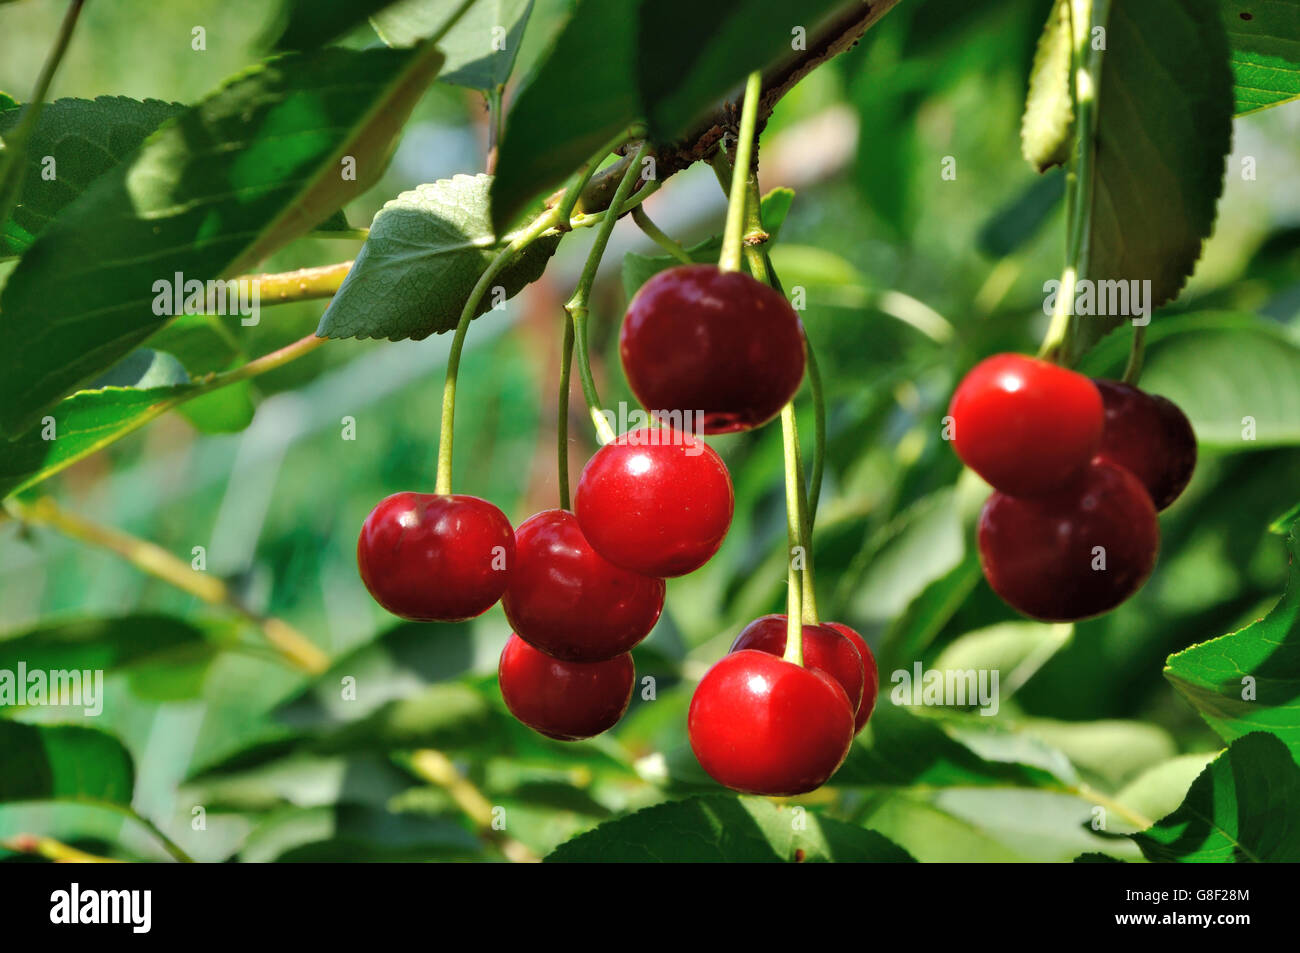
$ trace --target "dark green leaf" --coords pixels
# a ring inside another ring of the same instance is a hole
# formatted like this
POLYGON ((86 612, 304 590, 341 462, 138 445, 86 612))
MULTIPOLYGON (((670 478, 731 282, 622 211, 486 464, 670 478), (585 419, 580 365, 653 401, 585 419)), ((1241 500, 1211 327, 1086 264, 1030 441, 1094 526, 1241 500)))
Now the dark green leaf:
POLYGON ((1234 79, 1235 114, 1240 115, 1289 101, 1300 97, 1300 0, 1221 0, 1220 9, 1231 46, 1231 62, 1234 79))
POLYGON ((66 209, 26 253, 6 284, 0 304, 9 341, 0 374, 0 422, 11 437, 25 431, 48 405, 115 362, 165 323, 167 315, 155 313, 158 281, 213 279, 237 274, 291 238, 303 234, 377 180, 397 132, 438 68, 441 56, 432 48, 412 51, 328 49, 308 56, 287 55, 243 74, 151 136, 137 152, 104 175, 66 209), (346 156, 356 160, 356 179, 343 178, 346 156))
MULTIPOLYGON (((276 27, 278 36, 273 45, 276 50, 293 51, 312 50, 340 37, 364 23, 370 17, 393 5, 398 0, 283 0, 276 27)), ((441 25, 461 4, 462 0, 420 0, 421 6, 433 8, 437 26, 441 25)))
POLYGON ((1257 731, 1235 740, 1193 783, 1181 807, 1146 831, 1130 835, 1150 861, 1203 862, 1300 862, 1300 822, 1294 805, 1300 800, 1300 769, 1285 746, 1273 735, 1257 731))
POLYGON ((414 814, 400 814, 373 807, 346 803, 332 806, 286 809, 273 815, 250 834, 240 854, 240 860, 247 862, 355 862, 408 861, 472 857, 481 852, 481 843, 461 825, 451 820, 414 814))
MULTIPOLYGON (((1096 157, 1089 222, 1087 278, 1096 281, 1151 281, 1149 305, 1154 308, 1176 297, 1195 265, 1213 225, 1231 141, 1232 82, 1225 34, 1213 0, 1112 0, 1097 105, 1096 157)), ((1109 331, 1128 320, 1125 315, 1077 316, 1069 360, 1073 360, 1109 331)))
MULTIPOLYGON (((534 0, 479 0, 456 23, 438 43, 446 59, 438 81, 488 91, 503 86, 510 76, 534 0)), ((389 47, 409 46, 436 33, 446 20, 448 10, 425 0, 403 0, 372 16, 371 21, 380 37, 389 47)))
POLYGON ((128 674, 133 695, 153 701, 174 700, 193 697, 200 690, 204 673, 221 646, 201 630, 180 619, 162 615, 138 614, 126 616, 52 623, 0 638, 0 671, 15 671, 21 661, 28 670, 102 671, 107 675, 128 674))
MULTIPOLYGON (((20 255, 62 210, 89 187, 92 182, 116 165, 164 122, 186 110, 182 104, 104 96, 92 100, 65 98, 44 105, 27 146, 24 183, 10 221, 0 231, 0 255, 20 255)), ((20 121, 25 109, 12 109, 0 113, 0 138, 8 134, 20 121)))
POLYGON ((805 49, 812 44, 818 27, 836 7, 844 7, 842 0, 714 0, 704 5, 695 0, 659 0, 641 4, 636 47, 636 80, 653 139, 666 143, 687 132, 691 124, 741 84, 749 73, 795 55, 795 43, 802 38, 805 49))
MULTIPOLYGON (((459 175, 402 193, 378 212, 362 250, 321 320, 317 334, 326 337, 417 339, 454 329, 475 284, 504 243, 496 241, 489 217, 488 192, 492 178, 485 175, 459 175)), ((537 239, 497 277, 508 298, 539 277, 561 238, 557 235, 537 239)), ((499 297, 490 290, 482 299, 477 315, 494 307, 499 297)))
POLYGON ((625 5, 604 0, 579 0, 572 16, 537 67, 528 84, 519 91, 509 112, 491 193, 491 227, 499 235, 535 197, 556 186, 615 135, 639 117, 640 108, 632 72, 637 47, 636 20, 625 5))
POLYGON ((981 228, 976 239, 980 252, 992 258, 1002 258, 1010 255, 1030 241, 1059 207, 1065 192, 1065 175, 1058 170, 1038 178, 990 217, 981 228))
POLYGON ((1225 741, 1231 741, 1254 731, 1267 730, 1281 739, 1296 756, 1300 758, 1300 558, 1300 525, 1293 528, 1286 544, 1291 558, 1291 574, 1285 594, 1265 617, 1236 632, 1191 647, 1168 658, 1164 674, 1225 741))
POLYGON ((129 806, 134 783, 134 769, 130 755, 116 738, 98 730, 76 726, 27 724, 0 720, 0 763, 7 767, 0 775, 0 802, 44 800, 94 800, 129 806))
POLYGON ((606 823, 563 844, 545 859, 549 862, 675 862, 683 863, 736 862, 912 862, 907 852, 875 832, 819 816, 805 808, 774 804, 768 800, 748 797, 706 796, 658 805, 606 823))

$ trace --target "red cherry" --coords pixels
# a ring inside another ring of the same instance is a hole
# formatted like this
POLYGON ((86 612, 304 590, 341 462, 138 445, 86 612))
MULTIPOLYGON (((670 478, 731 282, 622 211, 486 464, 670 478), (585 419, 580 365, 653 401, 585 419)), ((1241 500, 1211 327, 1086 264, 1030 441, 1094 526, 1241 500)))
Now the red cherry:
POLYGON ((688 734, 693 751, 704 770, 719 783, 739 791, 772 796, 788 796, 810 792, 830 778, 846 757, 853 739, 853 715, 842 687, 833 677, 818 669, 804 668, 762 651, 743 650, 724 656, 705 675, 694 692, 688 714, 688 734))
POLYGON ((577 740, 598 735, 615 725, 627 709, 631 696, 635 674, 632 657, 626 653, 601 662, 587 663, 561 661, 535 649, 513 633, 502 651, 498 671, 499 685, 505 705, 519 721, 540 733, 559 740, 577 740))
MULTIPOLYGON (((808 667, 822 670, 834 677, 846 693, 851 710, 856 714, 862 700, 864 688, 864 665, 862 656, 854 644, 840 633, 822 625, 803 624, 803 650, 804 664, 808 667)), ((787 616, 774 614, 762 617, 748 624, 732 643, 729 653, 747 649, 762 651, 779 657, 783 656, 787 641, 787 616)))
POLYGON ((674 577, 690 573, 708 561, 722 544, 733 514, 734 498, 730 475, 716 451, 690 434, 667 428, 633 430, 597 451, 584 468, 575 491, 575 512, 580 528, 593 549, 614 565, 649 576, 674 577))
POLYGON ((1190 480, 1196 464, 1197 450, 1195 435, 1190 422, 1177 405, 1165 398, 1147 393, 1119 381, 1093 380, 1103 398, 1105 418, 1104 429, 1098 457, 1128 469, 1144 484, 1151 496, 1157 510, 1164 510, 1181 494, 1190 480))
POLYGON ((505 589, 515 553, 514 534, 506 517, 496 506, 478 497, 401 492, 387 497, 375 506, 364 522, 358 542, 357 557, 361 577, 375 601, 394 614, 417 621, 459 621, 478 616, 497 602, 505 589))
POLYGON ((1104 411, 1100 394, 1089 378, 1053 364, 1017 354, 1001 354, 984 360, 969 372, 953 394, 948 413, 952 419, 954 448, 959 457, 997 490, 1017 496, 1045 495, 1060 489, 1085 468, 1101 444, 1104 411))
POLYGON ((596 553, 589 545, 572 513, 556 509, 538 513, 520 525, 515 534, 516 552, 503 602, 506 616, 518 636, 550 656, 566 661, 599 662, 627 652, 649 634, 663 609, 665 581, 618 568, 596 553))
POLYGON ((630 303, 620 334, 620 355, 631 388, 646 409, 656 412, 701 412, 703 433, 716 434, 750 429, 771 420, 799 389, 805 366, 803 331, 798 316, 781 293, 741 272, 722 272, 714 265, 686 265, 659 272, 643 285, 630 303))
POLYGON ((986 503, 979 520, 978 538, 982 569, 995 593, 1025 615, 1049 621, 1073 621, 1103 613, 1122 603, 1139 589, 1154 567, 1159 537, 1154 507, 1143 485, 1128 470, 1103 461, 1095 461, 1071 488, 1048 497, 1018 498, 995 492, 986 503))
POLYGON ((878 668, 873 655, 862 636, 856 631, 843 623, 831 622, 822 622, 822 627, 838 632, 852 642, 859 652, 864 668, 864 688, 861 702, 858 708, 855 723, 855 733, 860 732, 867 722, 873 711, 878 697, 878 668))

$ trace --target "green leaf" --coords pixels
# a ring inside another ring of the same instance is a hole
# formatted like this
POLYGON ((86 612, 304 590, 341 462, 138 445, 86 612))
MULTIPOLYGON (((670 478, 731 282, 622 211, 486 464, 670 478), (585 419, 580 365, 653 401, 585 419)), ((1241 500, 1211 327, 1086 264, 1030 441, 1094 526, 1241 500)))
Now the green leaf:
POLYGON ((302 235, 375 181, 386 163, 395 135, 441 63, 437 51, 426 47, 411 51, 327 49, 312 55, 286 55, 240 75, 192 109, 165 124, 129 158, 105 174, 65 210, 21 259, 0 296, 0 309, 11 344, 0 363, 0 425, 12 437, 26 430, 45 408, 119 359, 165 323, 167 315, 155 313, 156 281, 214 279, 239 273, 291 238, 302 235), (346 156, 355 160, 356 179, 344 178, 346 156))
POLYGON ((1220 0, 1220 11, 1231 44, 1231 63, 1234 80, 1235 115, 1241 115, 1300 98, 1300 0, 1220 0))
POLYGON ((414 814, 400 814, 369 806, 348 803, 310 808, 290 808, 276 813, 250 833, 238 857, 242 862, 364 862, 409 861, 474 857, 481 852, 482 844, 461 825, 451 820, 414 814))
POLYGON ((1058 170, 1035 179, 1023 190, 986 220, 976 236, 976 242, 981 253, 991 258, 998 259, 1009 256, 1027 244, 1042 228, 1045 223, 1060 207, 1065 193, 1065 175, 1058 170))
MULTIPOLYGON (((486 91, 503 86, 511 74, 533 4, 533 0, 479 0, 456 23, 437 44, 446 57, 438 81, 486 91)), ((410 46, 436 33, 446 20, 448 9, 424 0, 402 0, 373 15, 371 21, 380 38, 390 47, 410 46)))
POLYGON ((1291 559, 1290 576, 1284 596, 1265 617, 1236 632, 1191 647, 1168 658, 1164 674, 1223 739, 1230 741, 1261 729, 1272 733, 1300 758, 1300 558, 1300 526, 1294 527, 1286 543, 1291 559))
MULTIPOLYGON (((1214 223, 1217 200, 1222 192, 1226 158, 1231 146, 1232 79, 1228 64, 1227 40, 1213 0, 1112 0, 1098 94, 1094 177, 1088 221, 1086 278, 1096 281, 1150 281, 1149 307, 1154 308, 1176 297, 1192 271, 1214 223)), ((1068 361, 1073 361, 1109 331, 1129 320, 1125 315, 1076 316, 1068 361)))
MULTIPOLYGON (((1117 792, 1115 801, 1148 818, 1164 817, 1177 809, 1184 799, 1192 783, 1217 756, 1217 752, 1176 756, 1148 768, 1117 792)), ((1112 828, 1123 819, 1113 814, 1109 823, 1112 828)))
POLYGON ((79 392, 57 404, 42 422, 17 439, 4 445, 0 460, 0 496, 7 496, 28 488, 99 450, 164 413, 195 392, 196 386, 184 385, 142 389, 115 387, 79 392))
POLYGON ((117 617, 53 622, 0 638, 0 671, 16 671, 21 661, 28 671, 103 671, 106 675, 127 674, 133 695, 152 701, 180 700, 198 695, 206 671, 221 646, 207 636, 203 630, 175 617, 141 613, 117 617))
POLYGON ((1066 162, 1072 153, 1074 134, 1074 110, 1070 87, 1071 37, 1070 0, 1056 0, 1037 45, 1021 129, 1022 152, 1029 163, 1039 172, 1066 162))
MULTIPOLYGON (((368 239, 321 320, 318 335, 333 338, 417 339, 455 329, 466 301, 483 272, 505 243, 495 239, 488 211, 488 192, 492 178, 485 175, 459 175, 405 192, 384 205, 374 219, 368 239)), ((556 234, 533 241, 497 278, 508 298, 539 277, 561 238, 556 234)), ((494 307, 496 296, 490 290, 479 305, 478 316, 494 307)))
MULTIPOLYGON (((0 256, 21 254, 67 205, 83 193, 92 183, 137 148, 145 138, 167 120, 186 110, 183 104, 105 96, 91 100, 70 98, 56 100, 43 106, 27 146, 24 181, 10 221, 0 226, 0 256)), ((25 109, 12 109, 0 112, 0 138, 8 134, 20 121, 25 109)))
POLYGON ((117 739, 107 733, 85 727, 62 725, 35 725, 0 720, 0 763, 8 766, 0 775, 0 803, 39 800, 94 800, 129 806, 134 784, 134 767, 129 753, 117 739))
POLYGON ((738 87, 749 73, 795 55, 794 42, 801 36, 810 45, 818 27, 836 7, 843 8, 842 0, 714 0, 704 5, 695 0, 657 0, 641 4, 637 35, 636 80, 653 140, 666 143, 687 132, 691 124, 738 87))
POLYGON ((1039 739, 1065 755, 1074 767, 1102 784, 1106 790, 1114 790, 1145 770, 1172 757, 1176 751, 1176 745, 1169 733, 1159 726, 1143 722, 1107 719, 1084 722, 1057 721, 1046 719, 1026 719, 1017 722, 1017 729, 1039 739))
POLYGON ((1130 835, 1148 860, 1186 862, 1300 862, 1300 828, 1294 807, 1300 800, 1300 770, 1287 748, 1273 735, 1257 731, 1239 738, 1199 775, 1180 807, 1144 832, 1130 835))
POLYGON ((519 216, 531 199, 558 185, 609 140, 640 116, 640 107, 631 68, 637 54, 636 20, 624 5, 601 0, 578 0, 573 14, 535 70, 530 80, 517 94, 508 115, 491 192, 491 227, 497 235, 519 216))
POLYGON ((805 808, 779 805, 763 798, 707 796, 661 804, 606 823, 563 844, 545 859, 549 862, 664 862, 687 863, 734 862, 912 862, 907 852, 875 832, 819 816, 805 808))
MULTIPOLYGON (((279 36, 272 45, 275 49, 285 51, 305 51, 315 49, 346 34, 396 2, 396 0, 283 0, 275 28, 279 36)), ((422 6, 435 8, 430 14, 439 26, 460 7, 461 0, 421 0, 422 6)))
POLYGON ((836 786, 933 787, 1007 785, 1058 789, 1074 780, 1073 770, 1064 757, 1032 738, 978 725, 983 716, 966 719, 943 719, 918 715, 893 702, 890 694, 903 690, 902 682, 896 682, 892 690, 883 685, 877 708, 845 762, 829 783, 836 786))

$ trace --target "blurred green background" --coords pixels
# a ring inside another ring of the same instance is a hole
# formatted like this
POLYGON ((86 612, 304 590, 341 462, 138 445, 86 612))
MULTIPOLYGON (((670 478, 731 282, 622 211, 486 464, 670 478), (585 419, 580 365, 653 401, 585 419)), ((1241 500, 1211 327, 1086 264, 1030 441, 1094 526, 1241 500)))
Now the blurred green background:
MULTIPOLYGON (((814 548, 822 615, 858 627, 878 654, 883 710, 896 668, 1000 667, 1004 698, 997 718, 952 715, 953 729, 1065 755, 1093 789, 1142 802, 1135 780, 1159 766, 1170 810, 1218 740, 1160 675, 1166 654, 1232 630, 1263 614, 1285 583, 1286 551, 1267 526, 1300 497, 1300 108, 1285 107, 1238 119, 1217 229, 1185 294, 1155 319, 1143 385, 1182 404, 1205 443, 1192 489, 1162 517, 1161 563, 1143 593, 1113 614, 1069 628, 1026 623, 991 595, 975 563, 971 525, 984 495, 939 436, 950 391, 967 367, 994 351, 1035 349, 1045 327, 1042 283, 1058 275, 1063 251, 1060 172, 1039 178, 1020 157, 1018 131, 1032 49, 1047 15, 1047 0, 905 0, 854 49, 815 72, 780 103, 762 138, 762 187, 791 186, 797 193, 772 255, 786 289, 806 288, 805 324, 819 356, 830 402, 828 465, 814 548), (1224 347, 1223 334, 1244 327, 1248 337, 1281 335, 1288 348, 1224 347), (1258 418, 1259 439, 1240 439, 1243 416, 1258 418), (1254 157, 1255 179, 1242 178, 1243 158, 1254 157)), ((195 546, 254 610, 288 620, 339 662, 314 682, 264 657, 256 632, 104 552, 40 531, 0 525, 0 633, 84 617, 122 618, 142 633, 168 615, 243 648, 192 659, 157 658, 109 677, 109 701, 94 726, 117 733, 136 759, 135 806, 199 859, 501 857, 440 788, 410 769, 403 751, 438 746, 509 818, 508 833, 538 854, 618 813, 710 786, 683 745, 690 688, 747 621, 784 603, 782 452, 778 428, 715 440, 736 482, 737 517, 721 553, 697 574, 670 582, 664 618, 635 657, 656 688, 607 737, 569 747, 534 736, 502 715, 493 673, 508 627, 499 607, 467 626, 401 625, 372 602, 355 572, 356 531, 374 502, 397 489, 431 489, 447 335, 420 342, 335 341, 230 399, 257 406, 246 430, 211 435, 175 412, 39 487, 74 512, 153 541, 188 561, 195 546), (340 679, 357 678, 358 700, 339 701, 340 679), (355 418, 356 440, 342 439, 345 417, 355 418), (195 805, 204 807, 207 829, 194 830, 195 805)), ((542 281, 471 327, 458 405, 455 487, 495 501, 517 523, 556 502, 553 441, 560 318, 592 236, 568 236, 542 281)), ((175 0, 162 5, 90 3, 52 90, 57 98, 114 95, 191 102, 261 55, 269 4, 175 0), (191 49, 193 27, 205 27, 207 51, 191 49)), ((804 799, 830 816, 879 830, 922 859, 1068 859, 1100 843, 1083 829, 1092 803, 1073 794, 1019 787, 837 783, 804 799)), ((346 214, 362 227, 385 200, 418 183, 484 168, 486 110, 477 92, 436 84, 418 107, 383 182, 346 214)), ((157 845, 136 823, 93 807, 0 807, 0 836, 39 831, 115 856, 159 857, 157 845)), ((617 229, 594 296, 593 334, 604 401, 631 401, 614 346, 624 305, 621 254, 658 252, 626 221, 617 229)), ((0 8, 0 89, 24 100, 64 5, 35 0, 0 8)), ((661 227, 688 244, 720 232, 725 201, 707 167, 678 174, 646 206, 661 227)), ((244 356, 257 356, 313 331, 324 302, 265 307, 258 328, 228 324, 244 356)), ((359 241, 299 240, 265 264, 274 271, 353 258, 359 241)), ((523 78, 568 10, 565 0, 538 0, 515 75, 523 78)), ((1084 360, 1085 371, 1118 375, 1129 341, 1122 329, 1084 360)), ((580 409, 571 419, 573 477, 595 443, 580 409)), ((68 712, 31 709, 14 717, 66 721, 68 712)), ((800 402, 805 447, 813 432, 805 393, 800 402)), ((238 405, 215 405, 211 412, 241 423, 238 405)), ((361 30, 348 43, 377 43, 361 30)))

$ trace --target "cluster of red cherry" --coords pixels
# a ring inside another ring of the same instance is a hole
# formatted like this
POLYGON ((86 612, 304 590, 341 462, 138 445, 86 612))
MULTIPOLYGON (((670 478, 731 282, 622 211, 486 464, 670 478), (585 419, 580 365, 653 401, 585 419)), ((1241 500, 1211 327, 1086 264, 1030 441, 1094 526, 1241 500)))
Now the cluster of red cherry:
MULTIPOLYGON (((424 621, 457 621, 479 615, 501 599, 513 632, 501 655, 498 673, 504 702, 519 720, 545 735, 569 741, 589 737, 613 727, 629 705, 635 674, 630 652, 652 629, 664 605, 665 579, 690 573, 713 557, 729 528, 735 504, 730 476, 719 455, 690 432, 665 426, 630 431, 598 450, 584 468, 574 494, 573 512, 557 509, 536 514, 514 531, 497 506, 471 496, 399 493, 380 502, 365 521, 357 548, 362 578, 377 602, 397 615, 424 621)), ((819 786, 838 767, 876 703, 876 665, 863 639, 846 625, 803 625, 804 667, 785 661, 786 617, 766 616, 745 627, 727 656, 706 673, 692 700, 688 724, 691 744, 704 768, 719 782, 740 790, 772 794, 798 793, 819 786)), ((806 367, 802 324, 782 294, 744 274, 698 264, 669 269, 648 280, 629 305, 620 336, 620 355, 631 388, 643 405, 678 421, 689 411, 704 434, 734 433, 770 422, 798 390, 806 367)))
POLYGON ((1012 607, 1029 616, 1049 621, 1074 621, 1106 612, 1128 599, 1142 586, 1154 567, 1159 541, 1156 513, 1170 505, 1187 486, 1196 463, 1196 439, 1187 417, 1170 401, 1116 381, 1089 378, 1051 363, 1013 353, 988 358, 970 371, 955 392, 950 405, 951 438, 959 458, 994 488, 979 519, 978 544, 983 572, 994 591, 1012 607))

